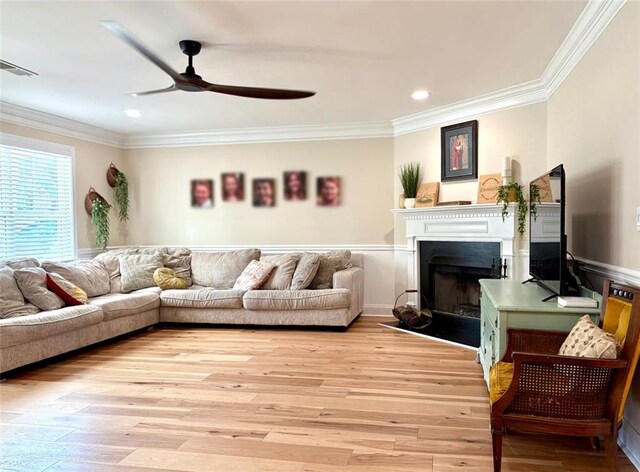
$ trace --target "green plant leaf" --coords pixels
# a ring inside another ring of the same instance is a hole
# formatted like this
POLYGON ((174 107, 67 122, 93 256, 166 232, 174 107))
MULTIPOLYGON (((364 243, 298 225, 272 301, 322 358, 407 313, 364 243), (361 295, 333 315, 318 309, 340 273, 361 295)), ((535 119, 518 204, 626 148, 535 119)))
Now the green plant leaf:
POLYGON ((126 176, 123 172, 119 172, 116 176, 116 184, 114 190, 114 202, 118 212, 117 215, 120 221, 125 221, 129 219, 129 204, 128 181, 126 176))
POLYGON ((95 198, 92 202, 91 222, 95 228, 96 234, 96 246, 101 247, 104 251, 107 247, 109 242, 110 233, 109 220, 109 213, 110 207, 107 202, 100 198, 95 198))
POLYGON ((401 166, 398 172, 399 179, 404 192, 405 198, 416 198, 417 193, 422 177, 422 169, 420 163, 408 163, 401 166))

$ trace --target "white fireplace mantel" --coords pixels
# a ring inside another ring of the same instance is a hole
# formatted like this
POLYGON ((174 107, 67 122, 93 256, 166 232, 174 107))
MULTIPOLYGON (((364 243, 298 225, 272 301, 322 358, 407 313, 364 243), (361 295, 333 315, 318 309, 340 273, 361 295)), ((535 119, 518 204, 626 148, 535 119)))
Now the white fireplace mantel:
POLYGON ((515 204, 509 204, 507 216, 503 219, 501 213, 502 205, 488 204, 477 204, 473 205, 447 206, 410 209, 395 209, 391 211, 404 218, 406 227, 407 275, 407 288, 420 288, 419 271, 419 241, 438 241, 499 242, 501 257, 507 264, 507 275, 510 279, 517 274, 515 266, 518 240, 517 223, 515 216, 517 210, 515 204))

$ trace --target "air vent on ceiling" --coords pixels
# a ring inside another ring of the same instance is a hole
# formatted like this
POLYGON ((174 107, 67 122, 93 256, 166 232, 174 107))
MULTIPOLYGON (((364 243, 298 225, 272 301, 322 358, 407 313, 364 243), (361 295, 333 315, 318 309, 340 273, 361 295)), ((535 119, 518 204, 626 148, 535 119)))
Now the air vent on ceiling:
POLYGON ((6 61, 0 59, 0 70, 4 70, 13 74, 20 76, 37 76, 38 74, 34 72, 6 61))

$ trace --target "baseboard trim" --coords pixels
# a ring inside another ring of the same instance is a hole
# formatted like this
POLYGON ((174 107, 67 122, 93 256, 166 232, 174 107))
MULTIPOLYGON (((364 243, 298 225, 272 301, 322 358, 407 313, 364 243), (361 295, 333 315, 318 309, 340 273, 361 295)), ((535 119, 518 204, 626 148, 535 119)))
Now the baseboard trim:
POLYGON ((381 304, 364 304, 363 310, 363 314, 371 316, 392 316, 393 305, 381 304))
POLYGON ((636 469, 640 470, 640 457, 637 456, 636 452, 640 450, 640 434, 631 423, 624 421, 621 430, 620 428, 618 443, 620 447, 625 454, 636 468, 636 469))

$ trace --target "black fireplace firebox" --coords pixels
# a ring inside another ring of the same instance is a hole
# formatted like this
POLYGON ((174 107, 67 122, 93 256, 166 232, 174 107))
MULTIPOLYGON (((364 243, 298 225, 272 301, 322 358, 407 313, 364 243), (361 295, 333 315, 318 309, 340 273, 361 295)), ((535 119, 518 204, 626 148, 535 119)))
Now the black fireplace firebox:
POLYGON ((478 347, 480 342, 480 289, 479 280, 483 278, 500 278, 506 275, 506 264, 500 259, 500 242, 462 242, 440 241, 420 241, 419 249, 420 291, 426 296, 428 305, 421 299, 421 308, 429 308, 433 314, 433 322, 424 334, 472 346, 478 347))

